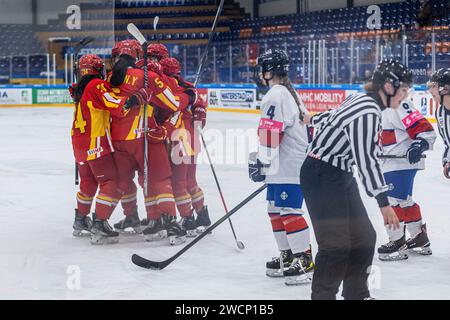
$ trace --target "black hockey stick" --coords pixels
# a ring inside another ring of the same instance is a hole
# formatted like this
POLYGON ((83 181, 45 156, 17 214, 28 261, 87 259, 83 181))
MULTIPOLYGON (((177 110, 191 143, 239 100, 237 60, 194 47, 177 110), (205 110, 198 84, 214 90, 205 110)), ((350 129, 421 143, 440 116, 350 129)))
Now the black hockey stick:
MULTIPOLYGON (((78 62, 79 64, 78 58, 79 52, 87 45, 95 40, 93 37, 88 36, 79 41, 75 47, 74 46, 74 51, 73 56, 74 60, 72 74, 73 72, 73 79, 71 79, 72 82, 72 80, 76 83, 78 79, 78 62)), ((79 176, 77 163, 75 161, 75 185, 79 185, 79 176)))
POLYGON ((193 240, 174 255, 168 259, 160 262, 148 260, 134 253, 132 257, 132 262, 136 265, 140 267, 148 269, 161 270, 163 269, 188 250, 223 222, 249 202, 265 189, 266 189, 267 185, 265 184, 262 186, 246 198, 226 214, 213 224, 209 227, 201 234, 195 238, 193 240))
MULTIPOLYGON (((221 13, 224 4, 224 0, 221 0, 210 32, 209 34, 207 46, 205 50, 202 55, 196 75, 196 78, 194 82, 194 87, 196 87, 200 79, 204 64, 207 58, 210 47, 211 47, 215 29, 221 13)), ((217 187, 226 213, 228 213, 228 209, 217 177, 214 167, 212 163, 208 149, 201 130, 199 130, 202 143, 206 153, 215 182, 217 187)), ((246 247, 243 242, 238 240, 232 223, 230 218, 228 219, 237 247, 242 250, 246 247)))
MULTIPOLYGON (((147 64, 148 56, 147 51, 148 43, 144 36, 139 30, 133 23, 128 23, 127 28, 128 32, 141 44, 143 50, 144 56, 144 64, 143 68, 144 72, 144 88, 147 88, 148 84, 148 68, 147 64)), ((144 106, 144 169, 143 167, 144 180, 143 184, 144 194, 147 198, 148 194, 148 141, 146 136, 148 129, 148 120, 147 118, 148 106, 147 102, 144 106)), ((154 22, 154 28, 156 31, 156 24, 158 23, 159 17, 155 17, 154 22)))
MULTIPOLYGON (((405 155, 380 155, 379 158, 382 159, 405 159, 408 157, 405 155)), ((421 157, 422 159, 426 158, 426 156, 424 153, 421 157)))

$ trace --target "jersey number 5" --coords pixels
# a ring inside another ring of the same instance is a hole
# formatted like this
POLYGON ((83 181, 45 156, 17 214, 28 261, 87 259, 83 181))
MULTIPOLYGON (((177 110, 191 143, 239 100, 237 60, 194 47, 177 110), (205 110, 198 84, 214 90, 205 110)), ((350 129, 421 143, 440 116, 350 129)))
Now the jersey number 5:
POLYGON ((267 116, 269 116, 272 121, 275 116, 275 106, 272 105, 272 107, 271 105, 267 111, 267 116))

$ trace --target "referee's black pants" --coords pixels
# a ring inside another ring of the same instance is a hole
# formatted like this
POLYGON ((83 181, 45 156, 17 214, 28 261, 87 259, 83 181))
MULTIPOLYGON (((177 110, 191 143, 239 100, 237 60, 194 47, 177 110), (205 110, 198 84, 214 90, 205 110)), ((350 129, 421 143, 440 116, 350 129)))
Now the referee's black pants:
POLYGON ((318 244, 318 250, 315 260, 315 268, 312 285, 312 299, 335 299, 341 283, 343 281, 343 289, 342 296, 346 299, 363 299, 370 296, 367 283, 375 248, 376 234, 361 199, 356 181, 352 174, 336 168, 325 162, 308 157, 302 166, 300 178, 305 200, 318 244))

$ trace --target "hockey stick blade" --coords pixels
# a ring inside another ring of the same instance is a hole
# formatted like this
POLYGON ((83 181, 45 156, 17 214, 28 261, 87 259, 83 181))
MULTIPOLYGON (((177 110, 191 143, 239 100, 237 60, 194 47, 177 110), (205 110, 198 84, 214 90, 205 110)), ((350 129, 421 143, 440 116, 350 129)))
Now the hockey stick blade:
POLYGON ((146 42, 146 40, 142 33, 140 31, 135 25, 134 23, 130 23, 127 25, 127 29, 130 34, 142 45, 146 42))
POLYGON ((134 264, 140 267, 148 269, 161 270, 166 267, 190 248, 193 246, 223 222, 254 198, 265 189, 266 189, 267 185, 265 184, 262 186, 242 201, 235 207, 209 227, 205 231, 195 238, 188 244, 179 251, 173 256, 166 260, 160 262, 156 261, 149 260, 140 256, 136 254, 133 254, 131 259, 134 264))
POLYGON ((86 36, 88 37, 83 38, 79 43, 81 47, 87 46, 87 45, 95 40, 96 39, 90 36, 86 36))
POLYGON ((74 53, 76 55, 78 55, 79 51, 90 43, 96 40, 95 39, 94 37, 88 36, 79 41, 79 43, 75 46, 74 53))
POLYGON ((159 20, 159 16, 155 16, 153 22, 153 27, 155 33, 156 31, 159 20))

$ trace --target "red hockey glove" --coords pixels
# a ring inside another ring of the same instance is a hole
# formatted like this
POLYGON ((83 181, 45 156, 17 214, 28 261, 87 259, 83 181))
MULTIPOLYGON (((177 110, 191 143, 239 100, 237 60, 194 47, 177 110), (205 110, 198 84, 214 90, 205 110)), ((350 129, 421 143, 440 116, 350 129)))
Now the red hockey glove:
POLYGON ((193 113, 193 117, 194 123, 201 123, 201 129, 203 129, 205 127, 206 123, 206 116, 207 118, 206 112, 206 108, 205 106, 201 104, 198 104, 194 106, 193 113))
POLYGON ((157 125, 157 126, 151 129, 149 129, 147 134, 149 143, 157 143, 164 142, 168 137, 168 132, 165 126, 157 125))
POLYGON ((152 91, 148 89, 144 88, 141 88, 130 97, 127 100, 124 107, 127 110, 132 107, 135 107, 143 105, 149 103, 152 97, 152 91))
POLYGON ((149 119, 149 128, 147 133, 148 139, 150 143, 158 143, 163 142, 168 139, 170 139, 171 135, 176 128, 172 122, 170 120, 173 118, 170 118, 161 125, 159 125, 156 121, 153 117, 149 119))
POLYGON ((77 85, 78 84, 74 83, 69 86, 68 88, 69 92, 71 96, 71 97, 75 103, 78 103, 80 99, 80 97, 78 95, 77 85))

